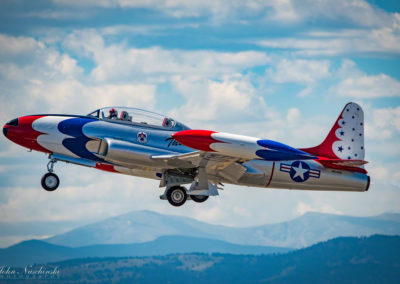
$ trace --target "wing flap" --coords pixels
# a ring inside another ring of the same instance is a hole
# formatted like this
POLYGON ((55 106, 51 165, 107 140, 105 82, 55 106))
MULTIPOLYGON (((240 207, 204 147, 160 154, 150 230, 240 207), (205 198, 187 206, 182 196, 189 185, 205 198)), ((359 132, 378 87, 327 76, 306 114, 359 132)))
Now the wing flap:
POLYGON ((192 153, 173 155, 168 155, 152 156, 151 159, 157 160, 161 160, 171 166, 179 168, 190 168, 205 167, 209 173, 212 173, 218 176, 219 175, 233 182, 237 182, 240 178, 246 171, 246 168, 239 163, 244 161, 241 159, 216 153, 205 152, 201 151, 191 152, 192 153))
POLYGON ((202 158, 201 156, 201 152, 199 151, 195 151, 197 152, 185 153, 187 154, 167 155, 163 155, 151 156, 151 159, 156 160, 162 161, 166 163, 171 166, 179 168, 197 168, 202 158))

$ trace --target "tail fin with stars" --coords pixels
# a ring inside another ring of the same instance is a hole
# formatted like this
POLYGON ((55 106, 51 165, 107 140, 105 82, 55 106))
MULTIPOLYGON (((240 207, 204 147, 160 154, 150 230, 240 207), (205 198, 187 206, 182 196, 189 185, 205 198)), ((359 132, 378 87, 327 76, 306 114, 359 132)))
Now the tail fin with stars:
POLYGON ((323 142, 319 146, 303 149, 300 150, 319 157, 318 161, 328 167, 365 172, 363 165, 368 162, 364 161, 365 152, 364 141, 364 116, 362 108, 357 104, 352 102, 347 104, 344 108, 327 136, 323 142))

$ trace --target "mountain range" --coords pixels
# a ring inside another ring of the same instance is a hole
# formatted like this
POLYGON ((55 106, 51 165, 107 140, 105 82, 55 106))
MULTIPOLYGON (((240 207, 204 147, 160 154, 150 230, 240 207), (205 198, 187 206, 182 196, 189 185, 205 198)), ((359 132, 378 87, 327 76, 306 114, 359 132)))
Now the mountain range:
POLYGON ((69 259, 91 257, 158 256, 176 253, 220 253, 256 255, 260 254, 283 253, 308 246, 342 236, 368 236, 376 234, 393 235, 400 235, 400 214, 387 214, 371 217, 358 217, 339 215, 315 213, 308 213, 293 220, 283 223, 244 228, 240 228, 208 224, 188 217, 165 215, 149 211, 135 211, 88 225, 82 226, 46 239, 24 241, 15 245, 0 250, 0 265, 25 265, 35 263, 44 263, 69 259))
POLYGON ((358 238, 350 237, 341 237, 306 248, 283 254, 275 254, 254 256, 250 255, 210 254, 177 254, 154 257, 95 258, 77 259, 48 264, 49 268, 57 267, 60 273, 57 283, 187 283, 308 283, 398 283, 400 276, 400 237, 376 235, 369 237, 358 238))
POLYGON ((152 211, 136 211, 77 228, 67 232, 43 240, 49 243, 65 246, 75 247, 99 244, 128 244, 152 241, 160 237, 172 235, 220 240, 226 242, 243 245, 268 246, 288 248, 300 248, 341 236, 369 236, 374 234, 395 235, 400 235, 400 214, 387 214, 371 217, 359 217, 309 212, 293 220, 282 223, 243 228, 214 225, 203 222, 187 217, 160 214, 152 211))
POLYGON ((257 255, 261 254, 282 253, 289 251, 291 249, 259 246, 238 245, 216 240, 192 237, 176 236, 165 236, 149 242, 130 244, 111 244, 93 245, 74 248, 70 247, 51 244, 40 240, 31 240, 22 242, 4 249, 0 249, 0 265, 20 267, 37 263, 45 263, 79 258, 96 257, 116 257, 139 256, 151 256, 199 252, 204 253, 215 253, 246 254, 257 255))

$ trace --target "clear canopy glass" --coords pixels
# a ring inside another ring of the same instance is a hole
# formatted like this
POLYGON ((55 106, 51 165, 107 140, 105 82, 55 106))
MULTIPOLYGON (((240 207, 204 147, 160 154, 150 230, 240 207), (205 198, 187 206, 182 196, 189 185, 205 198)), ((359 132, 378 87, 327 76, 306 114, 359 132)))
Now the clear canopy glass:
POLYGON ((146 125, 167 128, 181 130, 189 128, 182 124, 172 119, 160 114, 145 110, 136 108, 122 107, 105 107, 91 112, 88 116, 96 117, 102 120, 111 120, 116 122, 146 125))

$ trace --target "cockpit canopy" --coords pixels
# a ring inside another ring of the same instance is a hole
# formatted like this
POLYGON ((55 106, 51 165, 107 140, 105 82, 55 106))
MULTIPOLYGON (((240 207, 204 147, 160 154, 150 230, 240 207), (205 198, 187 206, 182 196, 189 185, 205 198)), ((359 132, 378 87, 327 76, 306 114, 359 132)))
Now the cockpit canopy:
POLYGON ((128 124, 138 124, 142 125, 160 127, 178 131, 182 130, 189 129, 187 126, 172 119, 157 113, 136 108, 122 107, 106 107, 104 108, 98 109, 88 114, 88 116, 99 118, 100 120, 111 121, 128 124))

